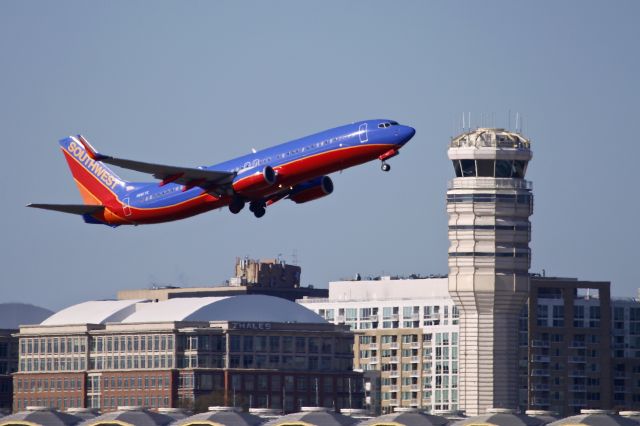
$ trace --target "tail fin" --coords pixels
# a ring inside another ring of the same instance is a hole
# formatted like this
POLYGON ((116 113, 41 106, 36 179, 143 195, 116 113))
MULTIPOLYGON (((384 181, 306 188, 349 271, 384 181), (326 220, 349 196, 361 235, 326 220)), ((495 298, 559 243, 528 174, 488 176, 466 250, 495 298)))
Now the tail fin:
POLYGON ((95 151, 82 136, 78 135, 77 137, 71 136, 61 140, 60 145, 71 172, 85 204, 94 205, 108 205, 117 200, 118 196, 123 195, 126 191, 126 182, 119 177, 103 163, 94 159, 99 157, 95 156, 95 151))

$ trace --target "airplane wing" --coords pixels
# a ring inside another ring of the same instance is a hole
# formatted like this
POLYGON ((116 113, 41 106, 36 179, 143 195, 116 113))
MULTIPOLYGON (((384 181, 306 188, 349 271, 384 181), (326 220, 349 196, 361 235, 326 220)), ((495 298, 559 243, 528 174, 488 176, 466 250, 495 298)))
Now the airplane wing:
POLYGON ((236 173, 223 171, 216 171, 204 169, 164 165, 118 158, 105 155, 98 153, 88 142, 83 136, 79 135, 77 138, 78 142, 82 145, 93 160, 153 175, 156 178, 162 180, 160 186, 173 182, 184 185, 186 190, 195 186, 207 189, 211 189, 217 192, 223 193, 230 188, 236 173))
POLYGON ((92 214, 100 211, 104 209, 104 205, 88 205, 82 204, 78 205, 70 204, 28 204, 27 207, 39 208, 43 209, 56 211, 80 215, 88 214, 92 214))

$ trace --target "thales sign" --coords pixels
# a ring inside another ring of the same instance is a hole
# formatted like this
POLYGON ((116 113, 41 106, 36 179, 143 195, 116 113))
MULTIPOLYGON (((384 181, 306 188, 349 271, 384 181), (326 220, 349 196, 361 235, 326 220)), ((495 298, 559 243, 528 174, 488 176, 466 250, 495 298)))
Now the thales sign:
POLYGON ((230 329, 239 330, 272 330, 272 323, 264 322, 230 322, 230 329))

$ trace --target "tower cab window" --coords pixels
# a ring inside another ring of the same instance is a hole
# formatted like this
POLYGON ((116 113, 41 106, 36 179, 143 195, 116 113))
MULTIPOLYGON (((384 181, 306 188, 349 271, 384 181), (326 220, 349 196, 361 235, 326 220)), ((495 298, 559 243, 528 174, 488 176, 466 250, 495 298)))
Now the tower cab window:
POLYGON ((456 177, 484 177, 507 178, 518 178, 523 179, 526 171, 527 162, 522 160, 472 160, 454 160, 453 163, 455 171, 456 177))

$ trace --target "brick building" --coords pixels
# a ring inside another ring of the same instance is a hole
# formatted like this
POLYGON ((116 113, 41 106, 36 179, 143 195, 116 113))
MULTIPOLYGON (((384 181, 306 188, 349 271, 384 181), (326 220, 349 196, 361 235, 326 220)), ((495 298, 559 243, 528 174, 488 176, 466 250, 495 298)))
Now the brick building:
POLYGON ((89 407, 111 412, 119 406, 138 405, 154 408, 169 407, 201 408, 210 405, 232 405, 271 408, 292 412, 306 405, 320 404, 339 408, 360 407, 363 399, 362 374, 352 371, 353 355, 353 336, 347 327, 333 325, 295 303, 269 296, 249 295, 221 298, 182 298, 156 302, 134 300, 86 302, 64 309, 38 325, 22 326, 19 333, 20 361, 19 370, 14 376, 14 410, 19 411, 33 404, 60 408, 89 407))

